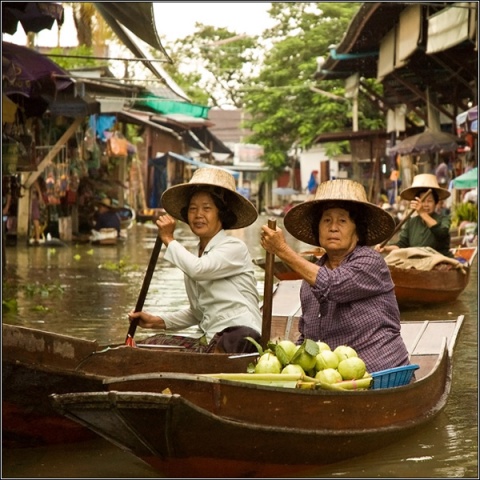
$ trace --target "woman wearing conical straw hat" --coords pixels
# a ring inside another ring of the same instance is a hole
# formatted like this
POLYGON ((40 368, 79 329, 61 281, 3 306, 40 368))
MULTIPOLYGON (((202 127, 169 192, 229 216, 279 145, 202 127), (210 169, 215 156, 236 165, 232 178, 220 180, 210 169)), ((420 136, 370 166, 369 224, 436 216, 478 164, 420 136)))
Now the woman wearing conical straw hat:
POLYGON ((161 240, 168 247, 163 258, 184 271, 184 280, 190 307, 173 313, 164 313, 159 316, 147 312, 129 313, 130 320, 138 317, 140 328, 163 329, 173 335, 160 334, 137 343, 180 345, 198 352, 215 352, 237 353, 256 352, 256 347, 245 337, 252 337, 259 342, 262 322, 253 262, 246 245, 240 239, 227 235, 226 230, 247 227, 257 219, 258 214, 253 204, 237 192, 233 176, 225 170, 211 167, 197 169, 189 182, 173 186, 166 190, 162 196, 162 204, 168 215, 160 216, 156 223, 161 240), (189 252, 174 236, 176 219, 185 222, 199 239, 196 253, 189 252), (197 332, 191 337, 176 335, 170 331, 197 326, 197 332))
POLYGON ((303 278, 300 293, 302 315, 299 322, 300 337, 296 343, 300 344, 306 339, 325 342, 333 349, 341 345, 347 345, 353 348, 365 363, 368 371, 373 372, 409 364, 408 352, 400 334, 400 314, 389 269, 381 255, 369 247, 387 238, 394 232, 395 224, 390 214, 367 200, 365 189, 360 183, 350 180, 339 179, 324 182, 319 185, 314 199, 295 206, 284 217, 284 228, 296 238, 308 244, 323 247, 326 253, 314 264, 300 255, 287 244, 281 228, 271 229, 266 225, 262 226, 261 243, 267 251, 276 255, 303 278))
POLYGON ((400 193, 400 197, 404 200, 410 201, 410 208, 415 211, 413 216, 408 219, 403 226, 400 232, 398 241, 382 248, 378 245, 374 248, 380 252, 390 252, 396 249, 414 247, 431 247, 443 255, 449 257, 453 258, 453 254, 450 251, 450 229, 451 221, 450 216, 442 214, 436 212, 436 208, 439 201, 447 199, 451 195, 449 191, 439 186, 436 176, 432 174, 419 174, 414 177, 411 187, 407 188, 400 193), (421 197, 430 189, 433 191, 425 198, 421 200, 421 197))

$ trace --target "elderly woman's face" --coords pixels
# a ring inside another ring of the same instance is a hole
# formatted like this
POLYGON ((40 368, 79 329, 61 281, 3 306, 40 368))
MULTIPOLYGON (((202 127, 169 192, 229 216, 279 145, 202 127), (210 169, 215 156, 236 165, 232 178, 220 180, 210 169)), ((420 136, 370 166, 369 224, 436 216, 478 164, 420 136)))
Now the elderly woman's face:
POLYGON ((320 244, 327 252, 348 253, 355 248, 359 240, 354 221, 351 219, 348 211, 341 208, 331 208, 324 211, 319 222, 319 238, 320 244))
POLYGON ((211 238, 222 229, 222 224, 219 217, 219 211, 215 204, 211 195, 206 192, 198 192, 193 195, 190 201, 188 209, 188 222, 194 234, 201 238, 211 238))

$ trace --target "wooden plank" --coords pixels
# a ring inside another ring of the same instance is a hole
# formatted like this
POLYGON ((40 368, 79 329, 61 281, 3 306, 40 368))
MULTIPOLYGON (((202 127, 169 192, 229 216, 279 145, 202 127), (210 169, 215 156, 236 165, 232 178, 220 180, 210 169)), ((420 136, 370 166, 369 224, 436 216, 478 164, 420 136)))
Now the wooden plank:
POLYGON ((275 316, 285 316, 300 315, 301 313, 300 298, 299 293, 302 280, 293 280, 289 281, 280 282, 277 287, 273 296, 272 315, 275 316))
POLYGON ((447 344, 449 346, 457 330, 457 326, 456 321, 446 320, 444 321, 429 321, 428 324, 420 338, 412 354, 425 355, 438 353, 442 345, 443 338, 447 338, 447 344))
POLYGON ((428 320, 423 322, 413 322, 403 323, 401 326, 401 334, 410 356, 413 354, 421 336, 422 336, 428 323, 428 320))

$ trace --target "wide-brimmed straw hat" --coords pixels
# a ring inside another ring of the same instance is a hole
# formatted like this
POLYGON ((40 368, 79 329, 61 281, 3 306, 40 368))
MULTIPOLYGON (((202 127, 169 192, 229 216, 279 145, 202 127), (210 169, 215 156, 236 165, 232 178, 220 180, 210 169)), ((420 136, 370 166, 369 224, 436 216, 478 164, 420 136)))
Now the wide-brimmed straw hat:
POLYGON ((245 227, 255 222, 258 216, 258 212, 252 203, 247 199, 236 191, 235 179, 229 172, 223 169, 212 167, 203 167, 196 170, 188 183, 181 184, 170 187, 162 195, 162 205, 166 212, 178 220, 185 221, 181 213, 182 209, 188 206, 191 196, 202 187, 206 187, 214 193, 223 197, 224 202, 231 211, 236 215, 237 219, 235 223, 228 228, 231 229, 237 229, 245 227))
POLYGON ((318 228, 319 215, 326 203, 330 209, 331 202, 338 203, 340 209, 343 203, 351 203, 363 209, 367 223, 366 245, 374 245, 381 242, 392 235, 395 228, 395 222, 391 215, 378 206, 368 202, 365 188, 358 182, 345 179, 336 179, 321 183, 318 187, 314 199, 295 206, 287 212, 284 218, 284 226, 289 233, 296 238, 308 244, 320 246, 317 232, 318 228))
POLYGON ((407 188, 400 193, 400 197, 405 200, 409 201, 413 200, 418 196, 418 192, 430 189, 437 192, 439 200, 443 200, 449 197, 451 194, 448 190, 440 187, 437 180, 436 176, 432 174, 420 174, 415 176, 414 176, 412 184, 409 188, 407 188))

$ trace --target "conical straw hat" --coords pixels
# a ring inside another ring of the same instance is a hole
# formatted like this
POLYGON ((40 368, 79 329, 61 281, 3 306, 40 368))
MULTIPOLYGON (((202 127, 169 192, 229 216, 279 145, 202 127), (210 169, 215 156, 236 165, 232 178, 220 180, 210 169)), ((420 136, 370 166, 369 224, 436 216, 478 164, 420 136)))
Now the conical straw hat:
POLYGON ((228 229, 237 229, 245 227, 255 222, 258 216, 258 212, 252 203, 247 199, 236 191, 236 186, 234 177, 227 171, 223 169, 212 167, 203 167, 196 170, 188 183, 176 185, 169 188, 164 192, 161 199, 163 208, 173 217, 184 222, 181 212, 184 207, 187 207, 191 197, 200 187, 207 187, 214 192, 218 189, 219 193, 221 192, 227 206, 236 216, 238 220, 228 229))
POLYGON ((110 209, 114 209, 115 208, 112 204, 112 202, 110 198, 103 198, 101 199, 96 201, 96 204, 104 206, 110 209))
POLYGON ((449 191, 439 186, 436 176, 432 174, 418 174, 413 179, 412 185, 401 192, 400 195, 402 199, 410 201, 415 199, 420 191, 425 191, 431 189, 437 192, 439 200, 443 200, 447 198, 451 195, 449 191))
POLYGON ((323 208, 328 201, 329 208, 332 202, 338 203, 339 208, 348 203, 354 204, 363 208, 367 222, 367 232, 366 245, 374 245, 391 236, 396 226, 392 216, 381 208, 367 201, 365 188, 359 183, 351 180, 337 179, 323 182, 319 185, 314 199, 295 206, 287 212, 284 218, 284 226, 292 236, 308 244, 319 246, 318 229, 318 222, 323 208))

